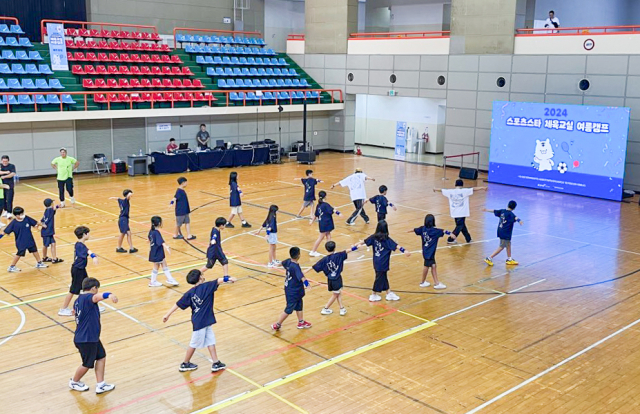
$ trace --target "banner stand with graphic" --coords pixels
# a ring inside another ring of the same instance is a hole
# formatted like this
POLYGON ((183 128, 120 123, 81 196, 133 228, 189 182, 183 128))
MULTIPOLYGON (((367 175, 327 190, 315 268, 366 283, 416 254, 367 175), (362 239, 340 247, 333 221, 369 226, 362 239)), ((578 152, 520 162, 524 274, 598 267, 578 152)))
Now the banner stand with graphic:
POLYGON ((405 160, 406 154, 406 136, 407 122, 397 121, 396 129, 395 146, 395 151, 394 158, 397 160, 405 160))
POLYGON ((47 29, 49 48, 51 63, 51 69, 55 71, 67 71, 69 70, 66 45, 64 35, 64 25, 59 23, 47 23, 47 29))

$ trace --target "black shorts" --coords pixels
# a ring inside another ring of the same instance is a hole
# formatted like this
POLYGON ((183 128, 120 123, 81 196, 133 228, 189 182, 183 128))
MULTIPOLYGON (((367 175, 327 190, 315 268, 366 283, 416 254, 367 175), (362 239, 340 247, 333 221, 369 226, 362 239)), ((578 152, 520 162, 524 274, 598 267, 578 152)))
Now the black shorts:
POLYGON ((389 290, 390 287, 388 279, 388 274, 387 276, 388 271, 376 271, 375 274, 375 280, 373 286, 373 292, 379 293, 380 292, 389 290))
POLYGON ((75 295, 79 295, 82 290, 82 283, 88 276, 86 268, 81 269, 71 266, 71 273, 72 281, 70 287, 69 292, 75 295))
POLYGON ((48 247, 56 243, 54 236, 42 236, 43 240, 43 245, 46 247, 48 247))
POLYGON ((286 297, 286 302, 287 300, 286 306, 284 312, 287 314, 292 314, 294 310, 295 311, 302 311, 303 309, 303 297, 295 298, 286 297))
POLYGON ((96 361, 106 358, 106 351, 100 340, 99 342, 74 343, 80 354, 82 359, 82 366, 86 368, 94 368, 96 361))
POLYGON ((436 265, 435 256, 434 258, 428 259, 425 258, 424 261, 424 266, 426 267, 430 267, 436 265))
POLYGON ((386 220, 386 214, 388 213, 377 213, 377 220, 379 221, 386 220))
POLYGON ((127 217, 120 217, 118 221, 118 224, 119 230, 121 234, 125 234, 130 231, 129 222, 129 218, 127 217))
POLYGON ((212 269, 217 261, 223 266, 228 264, 228 260, 224 254, 220 255, 217 255, 212 258, 208 258, 207 261, 206 268, 208 269, 212 269))
POLYGON ((33 245, 24 249, 18 250, 16 254, 18 256, 23 257, 25 256, 27 251, 30 253, 36 253, 38 250, 36 245, 33 245))
POLYGON ((336 279, 328 279, 328 291, 333 292, 340 291, 343 287, 343 281, 341 276, 336 279))

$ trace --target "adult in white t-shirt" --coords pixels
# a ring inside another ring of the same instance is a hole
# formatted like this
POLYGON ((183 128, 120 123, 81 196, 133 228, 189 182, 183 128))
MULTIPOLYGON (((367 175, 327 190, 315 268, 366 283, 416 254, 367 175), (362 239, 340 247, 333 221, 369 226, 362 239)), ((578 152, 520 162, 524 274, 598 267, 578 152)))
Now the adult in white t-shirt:
MULTIPOLYGON (((555 13, 553 10, 549 11, 549 16, 545 23, 545 28, 549 28, 553 29, 553 28, 557 29, 560 25, 559 20, 556 16, 555 18, 555 13)), ((549 33, 559 33, 559 31, 557 30, 553 30, 549 33)))
POLYGON ((366 195, 365 184, 366 180, 376 181, 375 179, 367 176, 362 170, 361 168, 356 168, 355 173, 347 177, 335 184, 331 186, 332 189, 337 186, 348 187, 350 191, 350 196, 355 206, 355 210, 347 220, 346 225, 354 225, 358 215, 360 215, 368 225, 369 219, 364 209, 364 203, 367 198, 366 195))
POLYGON ((443 195, 449 199, 451 217, 455 220, 456 226, 454 230, 447 240, 448 244, 454 244, 458 235, 462 232, 463 235, 467 243, 471 242, 471 236, 466 226, 466 218, 470 216, 469 203, 469 197, 473 195, 474 190, 477 191, 487 190, 487 187, 463 188, 464 184, 463 180, 457 180, 454 189, 438 189, 434 188, 434 192, 440 191, 443 195))

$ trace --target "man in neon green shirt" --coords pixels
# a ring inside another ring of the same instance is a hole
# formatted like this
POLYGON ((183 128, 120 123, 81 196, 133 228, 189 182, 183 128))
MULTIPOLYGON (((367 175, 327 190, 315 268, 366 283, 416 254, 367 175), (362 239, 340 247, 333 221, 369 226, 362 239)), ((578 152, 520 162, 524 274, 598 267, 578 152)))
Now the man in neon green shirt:
POLYGON ((61 156, 52 160, 51 165, 57 172, 57 178, 59 193, 59 197, 61 202, 61 206, 65 207, 65 187, 69 194, 71 203, 75 204, 73 185, 73 170, 78 167, 79 163, 76 159, 67 155, 67 151, 64 147, 60 149, 61 156))

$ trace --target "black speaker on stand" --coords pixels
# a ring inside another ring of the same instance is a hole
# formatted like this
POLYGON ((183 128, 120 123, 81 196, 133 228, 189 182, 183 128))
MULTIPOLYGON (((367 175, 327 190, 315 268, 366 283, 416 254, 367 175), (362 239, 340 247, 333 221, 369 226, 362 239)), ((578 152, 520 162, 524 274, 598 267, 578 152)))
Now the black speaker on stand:
POLYGON ((309 147, 307 141, 307 105, 306 94, 303 103, 303 147, 303 151, 297 153, 297 161, 300 163, 311 164, 315 161, 316 155, 314 151, 308 151, 309 147))

